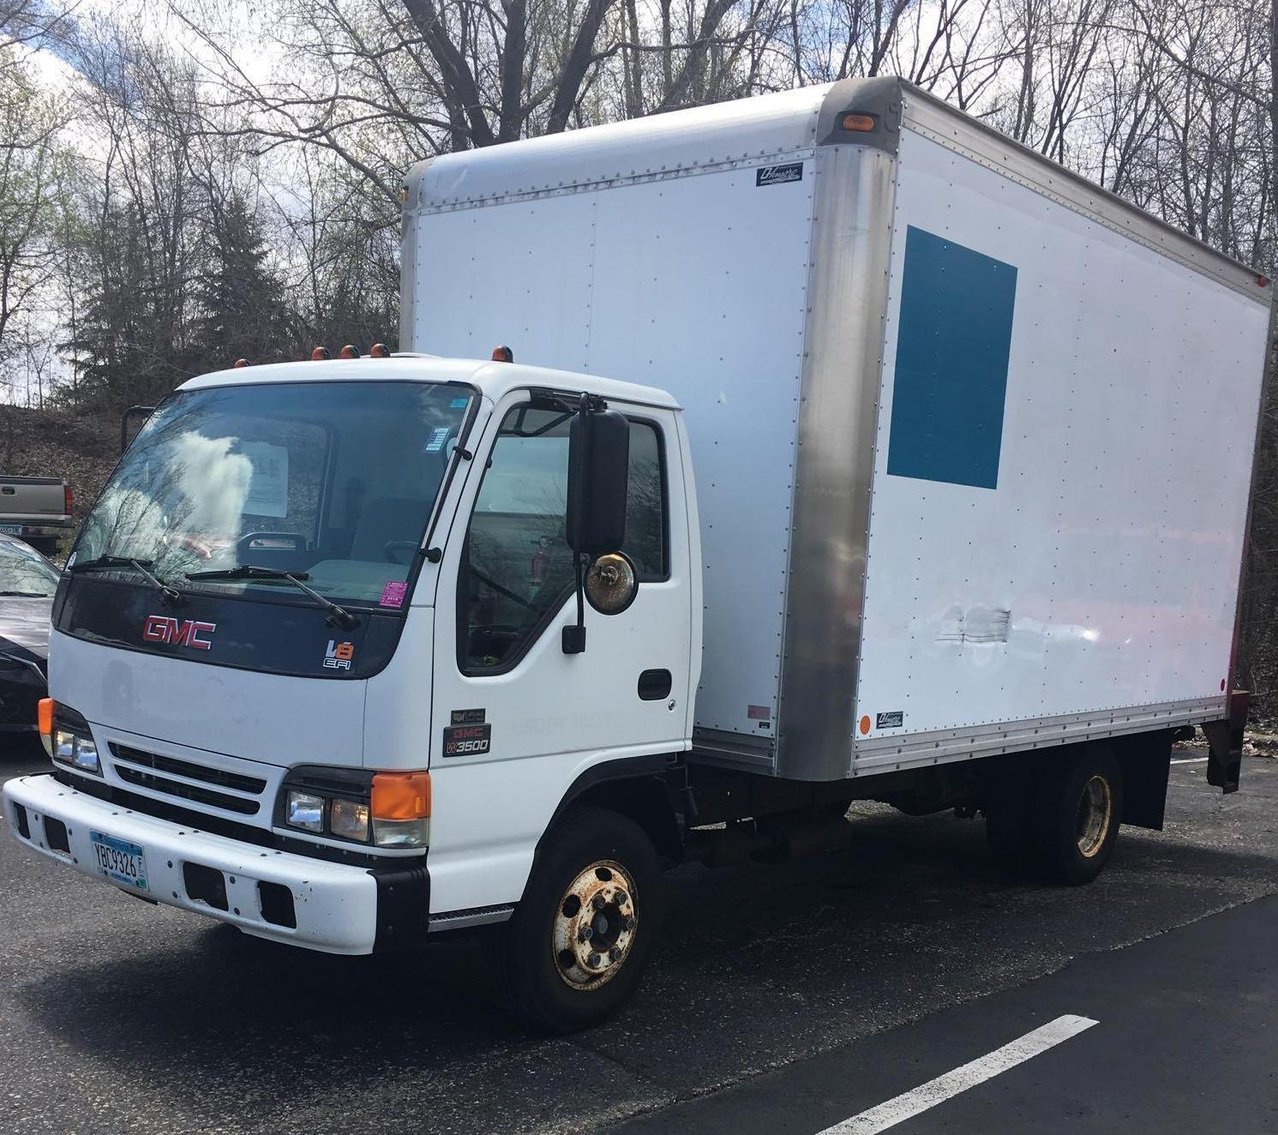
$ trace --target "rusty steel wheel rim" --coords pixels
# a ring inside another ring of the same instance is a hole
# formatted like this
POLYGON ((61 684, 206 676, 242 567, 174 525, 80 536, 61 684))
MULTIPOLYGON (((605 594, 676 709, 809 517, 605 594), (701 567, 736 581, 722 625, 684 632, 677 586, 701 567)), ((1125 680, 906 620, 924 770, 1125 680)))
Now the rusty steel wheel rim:
POLYGON ((552 949, 556 970, 563 981, 574 989, 585 991, 596 989, 615 977, 625 963, 634 943, 637 925, 633 883, 624 868, 614 861, 597 861, 580 872, 566 889, 558 904, 552 931, 552 949))
POLYGON ((1112 822, 1113 798, 1108 780, 1100 775, 1094 775, 1085 783, 1079 803, 1077 835, 1077 847, 1084 858, 1091 858, 1098 854, 1105 842, 1112 822))

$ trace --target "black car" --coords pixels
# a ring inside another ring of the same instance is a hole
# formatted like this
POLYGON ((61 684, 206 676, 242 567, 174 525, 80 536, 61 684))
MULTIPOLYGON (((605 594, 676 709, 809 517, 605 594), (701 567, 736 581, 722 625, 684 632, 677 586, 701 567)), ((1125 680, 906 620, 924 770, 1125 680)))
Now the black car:
POLYGON ((43 556, 22 541, 0 534, 0 735, 37 732, 37 703, 47 692, 46 674, 52 601, 60 577, 58 569, 43 556))

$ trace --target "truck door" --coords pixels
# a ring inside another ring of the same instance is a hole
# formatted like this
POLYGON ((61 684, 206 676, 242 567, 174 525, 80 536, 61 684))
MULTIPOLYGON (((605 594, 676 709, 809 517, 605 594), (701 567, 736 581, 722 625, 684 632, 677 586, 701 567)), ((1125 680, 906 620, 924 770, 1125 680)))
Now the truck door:
POLYGON ((618 615, 603 615, 587 607, 585 653, 564 654, 561 629, 576 622, 573 557, 565 542, 570 412, 521 392, 498 408, 480 451, 459 512, 450 542, 461 554, 448 556, 437 596, 431 765, 435 799, 431 841, 432 911, 468 908, 517 898, 537 841, 569 786, 588 768, 609 760, 651 758, 685 749, 690 730, 690 601, 687 511, 673 412, 614 404, 630 421, 628 508, 624 551, 636 565, 639 587, 633 603, 618 615), (454 870, 474 881, 464 887, 454 870), (492 860, 481 873, 477 859, 492 860))

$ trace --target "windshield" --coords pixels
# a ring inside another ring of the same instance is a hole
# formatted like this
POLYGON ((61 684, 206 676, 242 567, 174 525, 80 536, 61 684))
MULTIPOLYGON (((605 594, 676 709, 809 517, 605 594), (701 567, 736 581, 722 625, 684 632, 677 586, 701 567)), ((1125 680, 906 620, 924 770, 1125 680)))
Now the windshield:
POLYGON ((20 542, 0 542, 0 597, 13 597, 50 598, 54 595, 60 578, 57 570, 39 553, 20 542))
POLYGON ((405 603, 406 580, 470 403, 471 389, 457 385, 363 381, 243 385, 180 392, 164 403, 133 442, 90 515, 68 566, 83 569, 98 559, 122 575, 138 575, 141 569, 117 560, 136 561, 156 577, 185 591, 276 593, 294 602, 309 602, 289 581, 271 577, 186 578, 224 572, 248 564, 294 574, 331 599, 397 609, 405 603))

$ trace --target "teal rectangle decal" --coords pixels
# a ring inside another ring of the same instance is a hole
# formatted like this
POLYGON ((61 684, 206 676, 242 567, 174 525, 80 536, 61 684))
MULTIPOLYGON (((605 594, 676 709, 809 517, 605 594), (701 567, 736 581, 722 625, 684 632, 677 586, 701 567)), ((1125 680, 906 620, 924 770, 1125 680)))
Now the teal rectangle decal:
POLYGON ((992 489, 997 488, 1017 277, 1017 268, 911 225, 907 235, 889 441, 887 474, 992 489))

